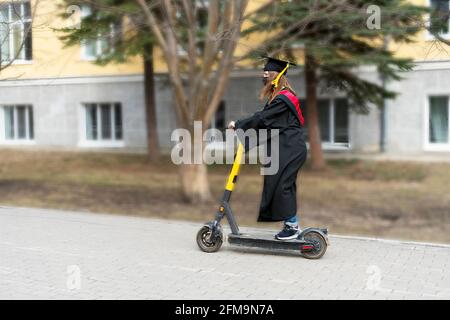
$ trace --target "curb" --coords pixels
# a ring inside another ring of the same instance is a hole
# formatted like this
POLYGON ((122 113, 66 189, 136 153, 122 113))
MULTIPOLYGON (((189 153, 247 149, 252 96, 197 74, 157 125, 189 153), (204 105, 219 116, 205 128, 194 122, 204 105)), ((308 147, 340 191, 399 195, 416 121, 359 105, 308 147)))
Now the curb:
MULTIPOLYGON (((182 223, 194 227, 196 226, 201 227, 202 223, 184 220, 172 220, 149 217, 127 216, 124 215, 92 212, 82 211, 65 210, 46 208, 12 207, 14 206, 0 205, 0 210, 12 210, 37 211, 51 213, 60 213, 88 215, 95 214, 112 217, 115 216, 119 218, 122 217, 137 219, 142 219, 151 220, 160 223, 164 223, 171 224, 175 223, 179 224, 182 223)), ((406 245, 421 246, 441 248, 445 248, 450 249, 450 244, 440 243, 423 242, 404 240, 360 236, 342 235, 337 235, 329 234, 330 238, 353 240, 371 242, 375 242, 398 245, 406 245)), ((279 230, 265 228, 249 227, 243 227, 239 228, 248 232, 260 232, 275 233, 279 230)), ((228 232, 230 231, 228 225, 223 225, 224 229, 228 232)))

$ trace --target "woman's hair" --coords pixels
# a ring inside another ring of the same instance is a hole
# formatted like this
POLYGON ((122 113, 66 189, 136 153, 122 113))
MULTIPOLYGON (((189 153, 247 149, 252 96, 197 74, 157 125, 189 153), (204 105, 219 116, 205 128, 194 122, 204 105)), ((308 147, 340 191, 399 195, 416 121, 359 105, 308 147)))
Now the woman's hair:
POLYGON ((267 97, 269 103, 277 96, 279 92, 285 88, 292 92, 295 96, 296 94, 295 92, 292 88, 288 81, 286 76, 284 75, 281 76, 278 82, 278 87, 274 88, 272 81, 276 78, 279 73, 275 71, 269 71, 269 75, 268 80, 266 84, 261 90, 259 96, 260 101, 264 101, 267 97))

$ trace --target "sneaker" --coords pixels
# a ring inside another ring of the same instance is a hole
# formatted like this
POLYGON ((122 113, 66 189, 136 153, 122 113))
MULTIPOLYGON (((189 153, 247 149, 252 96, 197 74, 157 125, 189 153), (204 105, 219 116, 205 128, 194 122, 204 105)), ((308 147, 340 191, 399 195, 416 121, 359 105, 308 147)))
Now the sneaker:
POLYGON ((300 233, 298 226, 295 227, 285 224, 283 230, 276 234, 275 237, 278 240, 289 240, 296 239, 300 233))

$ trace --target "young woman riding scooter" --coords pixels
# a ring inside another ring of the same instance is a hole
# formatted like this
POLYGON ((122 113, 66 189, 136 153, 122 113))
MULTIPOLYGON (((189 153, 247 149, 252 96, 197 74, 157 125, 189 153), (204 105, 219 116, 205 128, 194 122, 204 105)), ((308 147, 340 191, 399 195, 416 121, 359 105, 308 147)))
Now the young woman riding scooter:
POLYGON ((307 148, 303 136, 304 118, 295 92, 290 85, 286 76, 290 63, 269 57, 263 71, 263 86, 259 97, 261 101, 266 100, 264 108, 247 118, 229 122, 228 128, 245 130, 252 129, 279 129, 279 171, 273 175, 265 175, 258 220, 260 222, 284 221, 284 225, 282 230, 274 237, 279 240, 287 240, 296 239, 300 233, 299 222, 297 214, 297 187, 296 182, 298 173, 307 158, 307 148))

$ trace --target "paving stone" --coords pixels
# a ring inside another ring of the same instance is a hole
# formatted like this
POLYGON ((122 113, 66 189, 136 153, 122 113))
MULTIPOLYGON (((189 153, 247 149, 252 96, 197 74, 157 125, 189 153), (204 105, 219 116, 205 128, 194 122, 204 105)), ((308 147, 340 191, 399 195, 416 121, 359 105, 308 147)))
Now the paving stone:
POLYGON ((271 254, 266 251, 235 249, 225 243, 219 252, 212 254, 203 253, 196 247, 195 236, 201 225, 195 223, 124 216, 71 212, 54 210, 0 207, 0 299, 450 299, 450 246, 389 241, 389 251, 384 240, 338 236, 329 236, 332 244, 323 259, 314 261, 291 255, 271 254))

